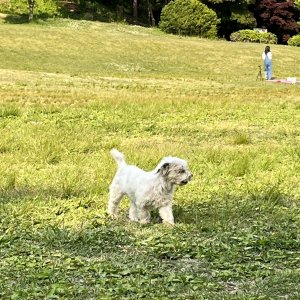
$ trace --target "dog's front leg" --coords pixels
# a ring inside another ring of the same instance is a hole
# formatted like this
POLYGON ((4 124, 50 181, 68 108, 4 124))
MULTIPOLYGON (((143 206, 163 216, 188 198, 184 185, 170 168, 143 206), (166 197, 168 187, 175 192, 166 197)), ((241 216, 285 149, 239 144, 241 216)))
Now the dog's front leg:
POLYGON ((174 225, 174 219, 172 210, 172 206, 164 206, 159 209, 160 218, 161 217, 163 221, 163 223, 170 225, 174 225))
POLYGON ((138 213, 136 205, 132 200, 129 211, 129 219, 132 221, 137 222, 139 220, 138 217, 138 213))
POLYGON ((138 215, 140 223, 145 224, 149 223, 150 221, 150 211, 145 208, 139 208, 138 211, 138 215))

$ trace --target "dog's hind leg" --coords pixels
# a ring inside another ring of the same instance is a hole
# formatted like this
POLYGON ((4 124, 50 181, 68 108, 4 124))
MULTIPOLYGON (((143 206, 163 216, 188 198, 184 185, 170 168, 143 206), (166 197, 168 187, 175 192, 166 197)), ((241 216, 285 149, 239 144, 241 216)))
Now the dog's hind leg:
POLYGON ((108 205, 107 212, 109 215, 116 216, 118 212, 118 207, 121 200, 124 195, 124 193, 122 193, 118 185, 116 184, 112 184, 110 187, 109 201, 108 205))
POLYGON ((173 215, 172 208, 171 206, 163 206, 165 207, 161 207, 159 210, 160 217, 162 218, 164 224, 165 223, 170 225, 174 225, 174 219, 173 215))

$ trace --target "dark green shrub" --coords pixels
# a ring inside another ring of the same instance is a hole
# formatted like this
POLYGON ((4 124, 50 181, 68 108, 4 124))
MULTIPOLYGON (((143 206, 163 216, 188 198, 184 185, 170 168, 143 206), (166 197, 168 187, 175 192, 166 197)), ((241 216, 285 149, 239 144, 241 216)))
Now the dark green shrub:
POLYGON ((288 44, 289 46, 293 46, 300 47, 300 34, 296 35, 295 35, 288 40, 288 44))
POLYGON ((242 30, 235 32, 233 32, 230 36, 230 40, 234 42, 250 42, 257 43, 276 44, 277 42, 277 38, 275 34, 268 32, 259 32, 254 30, 250 30, 248 29, 246 30, 242 30))
POLYGON ((207 38, 215 38, 217 35, 217 25, 219 21, 215 12, 202 3, 197 0, 174 0, 164 7, 162 11, 159 26, 162 30, 166 32, 175 34, 197 36, 207 38))
MULTIPOLYGON (((22 14, 28 14, 29 12, 28 0, 3 0, 1 1, 0 2, 0 12, 4 13, 21 15, 22 14)), ((34 15, 37 16, 50 16, 57 15, 59 11, 59 5, 57 0, 35 0, 34 15)))

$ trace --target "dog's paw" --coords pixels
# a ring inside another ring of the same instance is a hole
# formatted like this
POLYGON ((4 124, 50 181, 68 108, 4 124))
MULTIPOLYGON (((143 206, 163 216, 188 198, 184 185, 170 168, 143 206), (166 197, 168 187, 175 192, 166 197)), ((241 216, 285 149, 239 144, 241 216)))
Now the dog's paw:
POLYGON ((173 226, 176 224, 173 222, 167 221, 163 221, 163 224, 167 226, 173 226))
POLYGON ((130 218, 130 220, 129 218, 130 222, 135 223, 139 222, 139 220, 134 218, 130 218))
POLYGON ((140 224, 145 225, 145 224, 149 224, 151 222, 148 220, 140 220, 140 224))

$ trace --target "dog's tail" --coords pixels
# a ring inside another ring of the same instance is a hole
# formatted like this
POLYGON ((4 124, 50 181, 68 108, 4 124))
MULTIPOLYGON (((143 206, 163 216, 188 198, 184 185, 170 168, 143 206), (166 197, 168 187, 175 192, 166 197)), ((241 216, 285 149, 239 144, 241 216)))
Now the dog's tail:
POLYGON ((110 152, 112 156, 115 160, 118 165, 118 167, 122 167, 126 165, 126 162, 123 154, 116 149, 114 147, 110 152))

